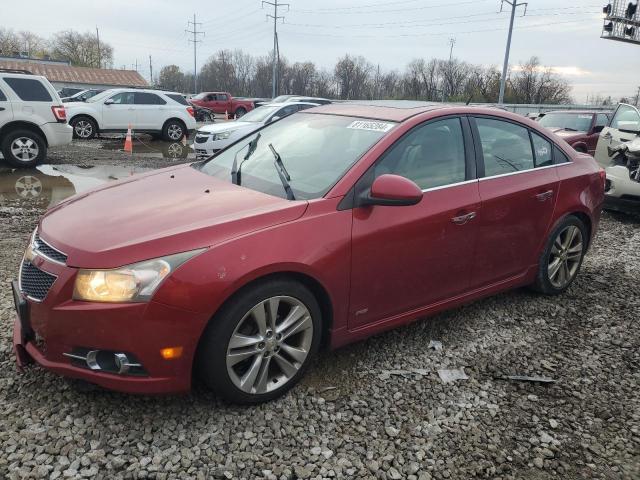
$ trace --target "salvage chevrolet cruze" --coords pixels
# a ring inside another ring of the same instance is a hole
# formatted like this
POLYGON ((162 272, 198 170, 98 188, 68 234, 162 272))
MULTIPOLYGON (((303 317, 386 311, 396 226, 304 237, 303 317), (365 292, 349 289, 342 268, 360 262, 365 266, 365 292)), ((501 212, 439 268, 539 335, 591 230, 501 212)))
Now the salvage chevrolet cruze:
POLYGON ((234 402, 255 403, 279 397, 299 380, 320 346, 336 347, 463 303, 515 287, 530 286, 545 294, 561 294, 575 279, 598 225, 604 194, 604 173, 591 157, 576 152, 557 136, 525 118, 495 109, 436 106, 370 106, 341 104, 325 106, 293 115, 253 132, 206 161, 150 172, 79 194, 49 210, 34 231, 13 286, 18 315, 13 333, 18 365, 34 362, 52 371, 124 392, 163 393, 189 390, 194 372, 216 392, 234 402))

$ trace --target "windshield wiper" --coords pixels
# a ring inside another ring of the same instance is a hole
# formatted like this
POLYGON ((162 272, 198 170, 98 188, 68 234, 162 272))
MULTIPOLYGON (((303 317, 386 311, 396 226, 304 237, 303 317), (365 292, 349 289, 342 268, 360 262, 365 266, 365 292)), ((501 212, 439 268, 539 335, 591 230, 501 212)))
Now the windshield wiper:
POLYGON ((261 136, 259 132, 255 139, 250 142, 244 147, 235 154, 233 162, 231 171, 232 183, 239 185, 241 184, 241 169, 243 164, 255 151, 259 140, 261 136), (245 149, 248 145, 249 149, 243 159, 239 165, 237 159, 240 152, 245 149))
POLYGON ((285 167, 283 162, 280 156, 271 143, 268 145, 275 159, 274 162, 277 172, 285 191, 287 195, 287 200, 295 200, 295 197, 291 188, 289 182, 291 178, 285 167))

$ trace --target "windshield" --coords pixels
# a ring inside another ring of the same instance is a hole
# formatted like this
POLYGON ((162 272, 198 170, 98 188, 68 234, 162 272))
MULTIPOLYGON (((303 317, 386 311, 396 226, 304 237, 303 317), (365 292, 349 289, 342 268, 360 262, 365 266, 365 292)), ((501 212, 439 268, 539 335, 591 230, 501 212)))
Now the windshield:
POLYGON ((540 124, 548 128, 561 128, 585 132, 589 130, 592 122, 592 114, 560 113, 550 113, 543 116, 539 121, 540 124))
POLYGON ((204 92, 200 93, 191 97, 191 99, 200 100, 205 98, 208 94, 207 92, 204 92))
POLYGON ((86 101, 87 103, 91 103, 98 102, 113 94, 114 92, 110 90, 105 91, 95 95, 92 97, 87 99, 86 101))
POLYGON ((240 121, 245 122, 263 122, 280 107, 265 106, 261 106, 244 115, 240 119, 240 121))
POLYGON ((235 158, 237 168, 241 168, 241 186, 287 199, 287 194, 274 161, 274 149, 278 154, 290 177, 289 183, 295 199, 310 199, 322 197, 344 174, 353 164, 393 127, 396 123, 365 120, 342 116, 296 113, 270 125, 236 143, 206 162, 194 166, 207 174, 231 182, 235 158))
POLYGON ((280 95, 272 100, 271 102, 274 103, 282 103, 289 99, 294 97, 294 95, 280 95))

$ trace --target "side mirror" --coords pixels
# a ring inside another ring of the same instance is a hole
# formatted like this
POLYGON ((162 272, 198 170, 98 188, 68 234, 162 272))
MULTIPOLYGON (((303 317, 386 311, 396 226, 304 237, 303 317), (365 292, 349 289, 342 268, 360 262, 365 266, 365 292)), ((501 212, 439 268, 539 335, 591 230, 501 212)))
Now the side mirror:
POLYGON ((423 192, 414 182, 402 176, 390 174, 383 174, 374 180, 368 193, 366 193, 358 200, 358 206, 376 205, 387 206, 405 206, 414 205, 420 202, 423 197, 423 192))
POLYGON ((593 133, 601 133, 604 128, 604 126, 602 125, 595 125, 593 129, 593 133))
POLYGON ((114 102, 112 98, 108 98, 110 99, 106 99, 104 102, 105 105, 110 105, 114 104, 114 102))
POLYGON ((278 120, 282 117, 278 116, 273 116, 270 120, 269 122, 273 122, 278 120))

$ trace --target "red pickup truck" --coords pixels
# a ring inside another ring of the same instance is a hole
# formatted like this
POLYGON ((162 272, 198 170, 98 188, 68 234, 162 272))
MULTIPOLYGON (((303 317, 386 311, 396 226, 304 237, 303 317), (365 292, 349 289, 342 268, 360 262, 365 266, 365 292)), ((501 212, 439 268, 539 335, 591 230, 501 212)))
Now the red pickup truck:
POLYGON ((224 114, 226 113, 231 116, 240 117, 255 107, 253 101, 235 98, 226 92, 203 92, 196 95, 190 99, 190 102, 196 105, 207 108, 218 114, 224 114))

